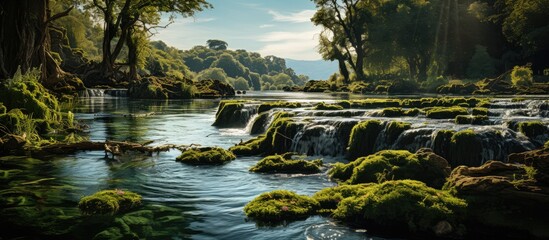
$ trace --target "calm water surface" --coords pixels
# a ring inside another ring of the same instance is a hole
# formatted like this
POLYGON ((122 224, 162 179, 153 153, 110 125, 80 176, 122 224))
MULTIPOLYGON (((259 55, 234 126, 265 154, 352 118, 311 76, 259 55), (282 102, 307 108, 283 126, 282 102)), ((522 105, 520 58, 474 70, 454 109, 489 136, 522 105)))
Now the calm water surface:
MULTIPOLYGON (((223 166, 189 166, 174 161, 180 152, 175 150, 150 157, 134 154, 119 157, 115 162, 105 161, 103 152, 81 152, 74 155, 61 157, 40 167, 41 175, 56 179, 44 184, 52 184, 68 186, 61 201, 46 203, 76 209, 77 202, 82 196, 106 189, 125 189, 141 194, 144 198, 145 206, 155 204, 177 208, 186 222, 170 230, 174 239, 186 238, 199 239, 379 239, 368 235, 362 230, 353 229, 334 223, 331 219, 322 217, 312 217, 304 221, 299 221, 276 227, 259 227, 252 221, 247 221, 243 211, 244 205, 261 193, 278 189, 287 189, 302 194, 310 195, 323 188, 336 185, 327 179, 326 173, 312 175, 270 175, 251 173, 247 170, 261 158, 255 157, 241 157, 223 166)), ((228 148, 241 141, 252 137, 242 129, 219 129, 212 126, 219 100, 168 101, 134 100, 111 98, 81 99, 74 111, 78 119, 90 126, 89 136, 92 141, 114 140, 139 142, 154 141, 153 145, 169 144, 199 144, 203 146, 216 146, 228 148), (154 115, 144 118, 128 118, 123 115, 154 112, 154 115)), ((323 99, 350 98, 350 95, 305 94, 299 93, 276 93, 252 94, 246 97, 267 100, 301 100, 312 101, 323 99)), ((339 160, 323 158, 325 162, 333 162, 339 160)))

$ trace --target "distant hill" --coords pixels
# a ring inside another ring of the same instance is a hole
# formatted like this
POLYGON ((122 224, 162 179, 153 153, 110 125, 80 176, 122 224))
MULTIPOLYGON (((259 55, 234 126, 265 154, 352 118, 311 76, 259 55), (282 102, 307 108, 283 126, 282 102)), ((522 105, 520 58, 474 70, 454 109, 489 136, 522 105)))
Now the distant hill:
POLYGON ((336 61, 333 62, 321 60, 312 61, 304 60, 300 60, 286 59, 286 66, 293 69, 297 74, 303 74, 309 76, 311 80, 326 80, 329 76, 338 71, 338 65, 336 61))

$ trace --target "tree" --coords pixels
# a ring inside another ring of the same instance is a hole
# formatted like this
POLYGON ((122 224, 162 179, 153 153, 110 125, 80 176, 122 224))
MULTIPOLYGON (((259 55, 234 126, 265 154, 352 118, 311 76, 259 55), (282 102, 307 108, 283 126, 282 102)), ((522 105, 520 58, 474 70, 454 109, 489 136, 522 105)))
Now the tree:
POLYGON ((67 15, 73 8, 69 8, 57 14, 51 15, 50 0, 2 0, 0 3, 0 72, 0 81, 10 78, 20 68, 22 73, 26 73, 33 68, 40 68, 41 72, 41 81, 47 85, 51 85, 58 81, 64 73, 59 67, 53 58, 50 52, 50 41, 48 28, 53 21, 67 15))
MULTIPOLYGON (((185 17, 191 16, 197 11, 201 11, 205 8, 209 8, 212 6, 204 0, 158 0, 154 1, 146 0, 93 0, 92 6, 100 11, 103 17, 104 23, 104 29, 102 51, 103 56, 101 67, 101 72, 104 77, 111 77, 114 71, 115 61, 120 53, 125 43, 129 44, 129 60, 130 68, 135 65, 137 56, 132 53, 135 49, 136 44, 132 44, 134 33, 140 32, 135 26, 140 23, 141 32, 145 32, 149 30, 148 25, 154 25, 158 23, 160 12, 171 13, 170 20, 174 18, 174 14, 179 14, 185 17), (114 42, 114 49, 111 47, 114 42)), ((129 78, 134 78, 135 73, 131 73, 129 78)), ((135 72, 133 69, 129 71, 135 72)))
POLYGON ((220 55, 218 59, 212 63, 211 67, 216 68, 220 68, 224 70, 230 78, 231 77, 235 78, 241 76, 245 76, 245 72, 246 70, 244 66, 237 61, 236 60, 232 55, 227 53, 222 53, 224 54, 220 55))
POLYGON ((221 40, 211 39, 206 41, 209 49, 216 50, 227 50, 228 46, 227 42, 221 40))
POLYGON ((237 90, 249 90, 249 88, 248 81, 245 79, 241 77, 239 77, 234 80, 234 82, 233 87, 237 90))
POLYGON ((222 82, 227 82, 228 77, 224 70, 220 68, 208 68, 210 69, 206 69, 198 73, 198 74, 196 77, 196 79, 200 81, 203 80, 210 80, 208 79, 218 80, 222 82))
POLYGON ((469 78, 478 79, 489 77, 493 76, 496 72, 494 63, 494 59, 487 53, 487 48, 483 46, 477 45, 476 48, 475 53, 469 63, 467 70, 467 74, 469 78))
POLYGON ((334 36, 342 31, 345 41, 340 43, 341 48, 346 50, 344 52, 346 59, 360 80, 365 80, 364 65, 364 60, 368 50, 368 28, 373 16, 372 12, 379 4, 379 0, 313 0, 317 7, 317 11, 311 20, 316 25, 321 25, 327 30, 331 31, 334 36))
POLYGON ((337 60, 338 62, 339 72, 343 77, 343 84, 350 84, 350 77, 349 79, 350 74, 348 68, 347 70, 346 58, 343 52, 343 50, 339 48, 343 45, 342 41, 342 34, 335 34, 341 28, 336 28, 335 27, 329 31, 324 31, 320 34, 319 43, 319 53, 322 55, 323 59, 332 61, 337 60), (328 36, 330 33, 333 35, 331 41, 328 36))

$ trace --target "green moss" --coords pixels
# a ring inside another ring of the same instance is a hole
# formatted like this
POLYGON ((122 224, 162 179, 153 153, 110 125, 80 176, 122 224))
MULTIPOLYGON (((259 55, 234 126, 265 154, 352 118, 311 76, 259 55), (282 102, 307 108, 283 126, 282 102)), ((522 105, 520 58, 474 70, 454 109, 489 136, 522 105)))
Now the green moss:
POLYGON ((467 115, 468 113, 467 109, 462 107, 457 106, 459 107, 435 107, 430 109, 426 111, 426 115, 428 118, 437 119, 452 119, 459 115, 467 115))
POLYGON ((460 165, 475 166, 480 166, 482 162, 481 151, 482 153, 482 143, 480 139, 477 135, 473 130, 463 130, 452 135, 451 140, 449 158, 450 165, 454 168, 460 165))
POLYGON ((463 220, 465 210, 467 205, 464 200, 454 197, 448 192, 428 187, 422 182, 411 180, 401 180, 399 181, 390 181, 366 187, 359 195, 343 199, 339 204, 333 215, 337 219, 356 224, 363 227, 374 226, 381 226, 395 230, 401 230, 415 232, 419 231, 430 232, 435 225, 441 221, 446 221, 455 227, 459 223, 463 220))
POLYGON ((455 117, 455 123, 458 124, 465 124, 482 125, 486 124, 489 119, 487 116, 483 115, 477 115, 473 116, 469 115, 459 115, 455 117))
POLYGON ((518 130, 525 135, 530 138, 535 138, 539 135, 546 134, 548 133, 548 130, 547 125, 540 121, 529 121, 527 122, 520 122, 518 125, 518 130))
POLYGON ((262 153, 261 145, 265 142, 266 135, 261 135, 259 136, 251 139, 243 143, 234 146, 228 149, 230 151, 238 156, 249 156, 258 155, 262 153))
POLYGON ((387 141, 387 142, 392 143, 396 141, 402 132, 403 132, 411 128, 411 124, 409 123, 404 122, 392 121, 387 125, 385 130, 387 141))
POLYGON ((396 99, 364 99, 362 100, 352 100, 351 103, 352 107, 355 108, 368 109, 377 108, 398 107, 400 106, 400 100, 396 99))
POLYGON ((348 152, 348 158, 353 160, 359 157, 367 155, 373 153, 376 140, 379 134, 383 128, 381 121, 375 120, 366 120, 368 121, 361 122, 354 126, 351 132, 349 143, 348 152))
POLYGON ((254 199, 245 206, 244 209, 246 216, 262 223, 273 223, 275 224, 283 221, 304 219, 315 213, 319 207, 319 203, 311 197, 299 195, 293 192, 284 190, 275 190, 275 191, 264 193, 254 199))
POLYGON ((371 184, 358 184, 356 185, 342 185, 323 189, 317 192, 313 195, 313 199, 317 200, 320 204, 320 208, 319 213, 332 213, 336 209, 338 205, 342 200, 350 197, 354 197, 362 195, 368 193, 365 191, 366 187, 371 186, 371 184))
POLYGON ((4 106, 2 102, 0 102, 0 114, 5 114, 7 112, 7 108, 4 106))
POLYGON ((181 155, 176 158, 176 161, 180 161, 180 162, 192 165, 217 165, 224 164, 233 160, 237 157, 231 152, 218 147, 205 147, 203 148, 191 148, 184 151, 181 155))
POLYGON ((235 127, 244 125, 248 122, 240 122, 244 119, 240 116, 244 113, 242 111, 244 107, 244 102, 240 101, 236 101, 232 100, 233 101, 221 101, 219 104, 218 109, 216 113, 216 117, 215 122, 211 125, 219 127, 235 127))
POLYGON ((316 104, 313 110, 342 110, 345 109, 341 106, 336 104, 326 104, 323 102, 316 104))
POLYGON ((320 159, 312 161, 302 160, 292 160, 290 156, 277 155, 273 155, 264 158, 249 170, 253 172, 272 173, 298 173, 309 174, 316 173, 320 172, 320 167, 322 166, 322 162, 320 159))
POLYGON ((83 197, 80 201, 78 205, 79 209, 86 215, 116 214, 121 212, 125 212, 135 208, 141 205, 142 197, 135 193, 127 191, 119 190, 104 190, 89 196, 83 197))
POLYGON ((301 103, 295 102, 289 102, 277 101, 279 102, 274 102, 262 103, 258 108, 258 113, 262 113, 263 112, 268 111, 274 108, 297 108, 301 107, 301 103))
POLYGON ((292 119, 288 118, 286 113, 282 112, 279 114, 275 115, 274 119, 265 135, 262 135, 238 145, 231 147, 229 150, 236 154, 245 156, 265 154, 265 155, 279 153, 279 154, 287 152, 291 148, 292 142, 292 137, 298 132, 298 126, 292 119))
POLYGON ((476 107, 472 109, 472 113, 473 115, 477 115, 488 116, 488 112, 489 112, 487 108, 480 107, 476 107))
POLYGON ((446 160, 432 153, 428 154, 414 154, 404 150, 386 150, 364 157, 360 158, 346 165, 335 165, 333 169, 328 173, 332 177, 344 181, 349 184, 370 183, 382 182, 388 180, 411 179, 422 181, 430 186, 437 187, 441 187, 449 173, 449 166, 446 160))
POLYGON ((335 104, 338 105, 344 108, 345 109, 350 109, 352 105, 353 104, 349 101, 345 100, 344 101, 340 101, 335 104))
POLYGON ((400 117, 404 115, 404 110, 403 112, 402 108, 393 107, 391 108, 386 108, 382 110, 382 116, 387 117, 400 117))
POLYGON ((549 141, 547 141, 546 143, 545 141, 544 148, 547 148, 545 149, 549 148, 549 141))

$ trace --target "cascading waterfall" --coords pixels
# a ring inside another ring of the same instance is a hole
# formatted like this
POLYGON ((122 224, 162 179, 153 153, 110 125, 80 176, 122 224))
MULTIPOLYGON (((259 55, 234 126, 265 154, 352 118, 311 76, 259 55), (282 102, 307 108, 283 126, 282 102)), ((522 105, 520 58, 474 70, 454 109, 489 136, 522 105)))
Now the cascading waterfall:
POLYGON ((358 121, 354 120, 328 121, 322 121, 314 122, 304 125, 293 138, 292 151, 309 155, 313 155, 336 156, 345 154, 345 152, 352 128, 358 121))

